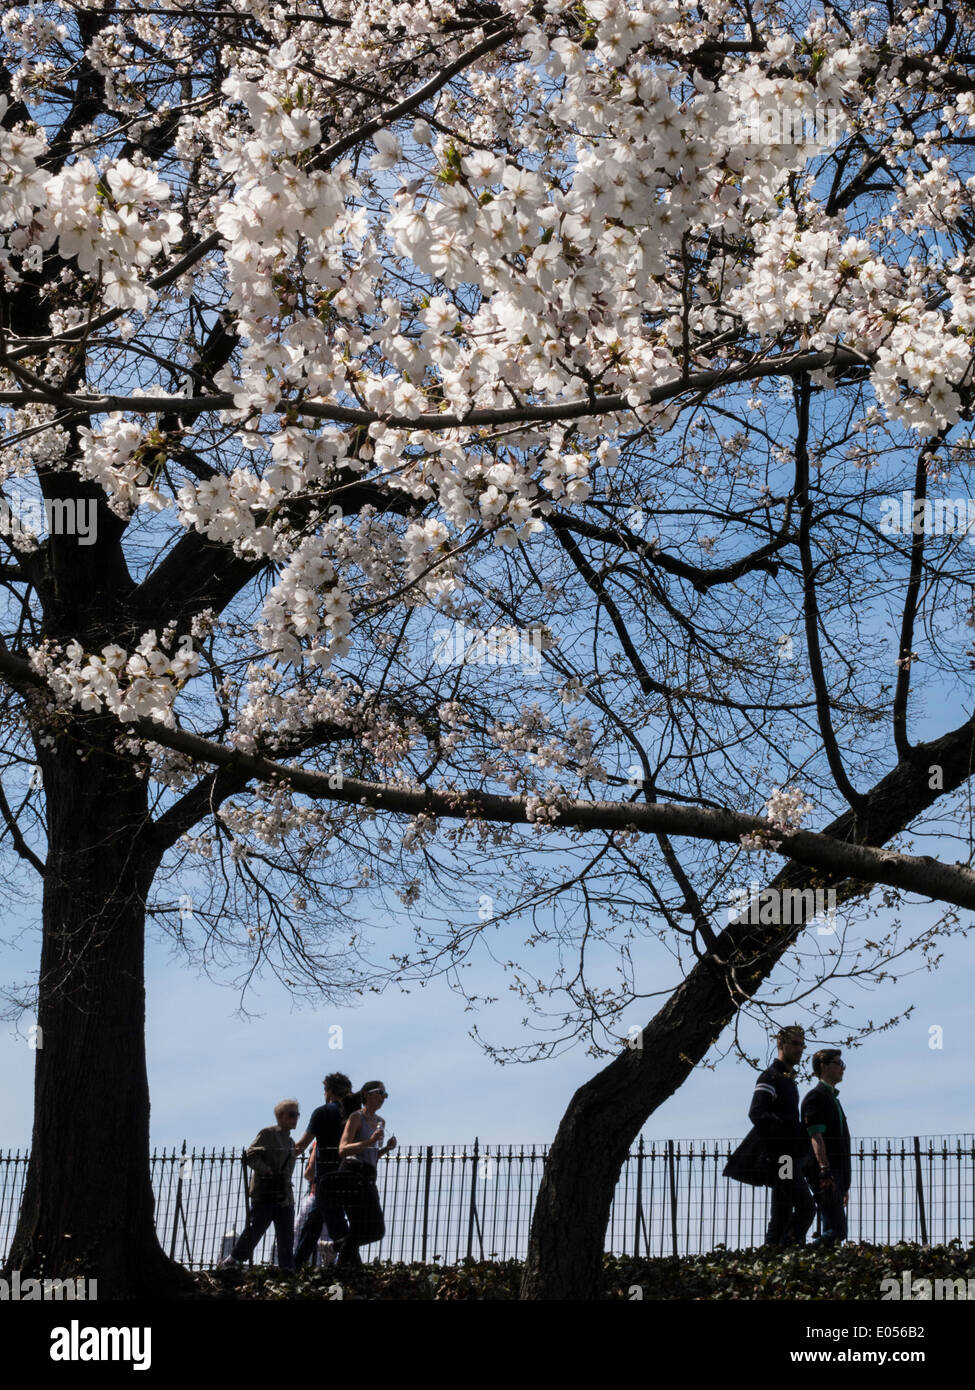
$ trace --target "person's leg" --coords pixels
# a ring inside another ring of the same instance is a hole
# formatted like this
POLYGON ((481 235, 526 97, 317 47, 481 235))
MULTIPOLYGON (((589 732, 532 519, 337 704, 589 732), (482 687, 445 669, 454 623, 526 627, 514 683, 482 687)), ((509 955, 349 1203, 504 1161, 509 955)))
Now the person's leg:
POLYGON ((349 1187, 341 1174, 329 1174, 320 1180, 318 1186, 318 1196, 324 1219, 330 1238, 336 1245, 347 1237, 349 1232, 349 1224, 346 1216, 345 1203, 349 1187))
POLYGON ((294 1269, 293 1247, 294 1225, 294 1205, 278 1205, 274 1210, 273 1216, 277 1246, 277 1265, 284 1269, 294 1269))
POLYGON ((829 1209, 827 1199, 828 1194, 819 1186, 814 1186, 814 1197, 818 1218, 818 1235, 814 1238, 817 1246, 832 1244, 832 1238, 830 1231, 829 1209))
POLYGON ((815 1217, 816 1205, 805 1178, 800 1176, 793 1179, 789 1196, 791 1211, 787 1224, 786 1238, 792 1243, 805 1245, 807 1232, 815 1217))
POLYGON ((781 1245, 784 1241, 787 1223, 792 1209, 791 1195, 790 1191, 791 1183, 777 1177, 773 1181, 771 1189, 771 1203, 770 1216, 765 1241, 766 1245, 781 1245))
POLYGON ((364 1185, 362 1207, 360 1243, 370 1244, 381 1240, 385 1233, 384 1218, 376 1183, 374 1179, 364 1185))
POLYGON ((238 1238, 231 1252, 230 1259, 242 1262, 247 1261, 272 1222, 275 1210, 271 1204, 255 1202, 251 1206, 250 1219, 244 1231, 238 1238))
POLYGON ((344 1239, 335 1237, 330 1215, 326 1217, 338 1251, 335 1263, 335 1268, 359 1267, 362 1263, 358 1248, 359 1236, 362 1229, 362 1212, 364 1179, 357 1175, 341 1174, 333 1189, 337 1202, 341 1202, 343 1209, 344 1239))
POLYGON ((821 1190, 817 1195, 817 1202, 820 1208, 822 1220, 822 1244, 830 1244, 846 1239, 847 1231, 846 1215, 843 1200, 843 1193, 834 1187, 821 1190))
POLYGON ((315 1253, 325 1219, 320 1202, 319 1194, 322 1184, 319 1184, 312 1204, 306 1211, 298 1233, 297 1244, 294 1254, 294 1264, 297 1269, 315 1253))

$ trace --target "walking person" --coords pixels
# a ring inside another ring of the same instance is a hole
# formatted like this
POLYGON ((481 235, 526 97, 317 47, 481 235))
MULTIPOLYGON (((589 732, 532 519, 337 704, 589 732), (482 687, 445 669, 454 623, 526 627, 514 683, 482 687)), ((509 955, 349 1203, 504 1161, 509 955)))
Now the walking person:
POLYGON ((339 1148, 350 1107, 348 1103, 352 1092, 352 1081, 343 1073, 331 1073, 323 1081, 325 1102, 312 1113, 306 1130, 295 1146, 300 1155, 311 1141, 315 1140, 315 1205, 307 1214, 299 1232, 295 1254, 295 1264, 298 1269, 312 1254, 324 1228, 337 1249, 348 1234, 349 1227, 343 1205, 341 1185, 335 1180, 340 1163, 339 1148))
POLYGON ((798 1093, 794 1070, 801 1058, 805 1045, 804 1029, 797 1027, 781 1028, 776 1036, 778 1057, 758 1078, 748 1116, 763 1141, 772 1193, 770 1218, 765 1243, 771 1246, 802 1245, 815 1214, 815 1205, 803 1172, 810 1150, 810 1142, 800 1119, 798 1093))
POLYGON ((361 1266, 359 1247, 383 1239, 385 1224, 376 1184, 378 1160, 396 1147, 395 1135, 384 1143, 385 1120, 377 1114, 389 1094, 381 1081, 370 1081, 348 1102, 352 1108, 339 1146, 340 1162, 339 1176, 345 1196, 345 1202, 350 1228, 348 1236, 339 1251, 335 1267, 361 1266))
POLYGON ((220 1263, 225 1266, 248 1260, 269 1226, 273 1223, 276 1237, 278 1266, 285 1269, 293 1269, 294 1198, 292 1180, 297 1154, 291 1134, 296 1126, 300 1113, 298 1102, 292 1099, 279 1102, 274 1108, 276 1125, 262 1129, 246 1151, 246 1162, 253 1170, 249 1188, 251 1200, 250 1219, 245 1230, 237 1240, 228 1258, 220 1263))
MULTIPOLYGON (((308 1189, 296 1213, 294 1232, 295 1249, 296 1253, 299 1244, 300 1234, 306 1220, 315 1209, 317 1188, 316 1177, 316 1162, 315 1158, 317 1143, 314 1139, 308 1152, 308 1158, 303 1175, 308 1185, 308 1189)), ((316 1248, 312 1253, 310 1262, 314 1268, 319 1262, 319 1252, 316 1248)), ((295 1262, 297 1268, 297 1254, 295 1262)))
POLYGON ((811 1141, 817 1169, 813 1182, 813 1190, 820 1217, 820 1234, 818 1243, 824 1247, 847 1239, 847 1214, 849 1191, 851 1184, 851 1141, 847 1120, 838 1096, 838 1086, 845 1073, 845 1066, 839 1049, 822 1049, 813 1054, 812 1067, 819 1083, 803 1097, 801 1116, 811 1141))

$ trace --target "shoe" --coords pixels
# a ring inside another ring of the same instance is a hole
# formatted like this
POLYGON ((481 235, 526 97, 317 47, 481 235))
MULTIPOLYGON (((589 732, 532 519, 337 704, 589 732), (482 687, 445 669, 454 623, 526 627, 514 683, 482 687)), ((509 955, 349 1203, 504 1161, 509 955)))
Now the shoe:
POLYGON ((362 1262, 358 1247, 354 1241, 350 1241, 349 1237, 344 1237, 334 1243, 336 1251, 335 1268, 346 1270, 352 1268, 361 1268, 362 1262))

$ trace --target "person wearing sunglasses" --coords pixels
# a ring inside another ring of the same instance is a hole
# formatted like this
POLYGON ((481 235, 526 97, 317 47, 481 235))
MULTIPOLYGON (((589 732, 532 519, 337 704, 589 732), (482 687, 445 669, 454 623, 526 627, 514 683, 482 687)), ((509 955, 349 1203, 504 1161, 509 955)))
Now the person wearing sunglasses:
POLYGON ((840 1243, 848 1237, 847 1211, 851 1178, 851 1140, 847 1119, 839 1099, 839 1085, 845 1075, 845 1064, 839 1049, 826 1048, 816 1052, 812 1059, 812 1069, 819 1083, 803 1098, 801 1116, 810 1137, 815 1157, 812 1180, 815 1199, 819 1210, 821 1232, 817 1243, 822 1247, 840 1243))
POLYGON ((245 1154, 247 1165, 254 1171, 248 1188, 251 1201, 249 1222, 222 1266, 230 1266, 248 1260, 268 1228, 273 1223, 276 1237, 278 1265, 284 1269, 293 1269, 294 1195, 292 1182, 297 1153, 292 1136, 300 1114, 298 1102, 290 1098, 273 1107, 277 1124, 260 1130, 245 1154))
POLYGON ((382 1081, 368 1081, 348 1102, 350 1111, 339 1146, 340 1163, 339 1174, 345 1194, 345 1208, 351 1229, 339 1252, 335 1267, 361 1266, 360 1246, 381 1240, 386 1230, 376 1183, 378 1161, 396 1147, 395 1135, 385 1142, 385 1119, 378 1114, 388 1094, 382 1081))

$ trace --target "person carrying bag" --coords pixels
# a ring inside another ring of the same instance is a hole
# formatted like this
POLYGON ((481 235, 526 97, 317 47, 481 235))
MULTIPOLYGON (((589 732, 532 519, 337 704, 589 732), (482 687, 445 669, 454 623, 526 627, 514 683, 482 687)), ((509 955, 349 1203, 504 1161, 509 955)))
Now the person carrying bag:
POLYGON ((723 1176, 747 1185, 758 1186, 772 1186, 772 1169, 765 1143, 757 1128, 753 1127, 728 1159, 723 1170, 723 1176))

